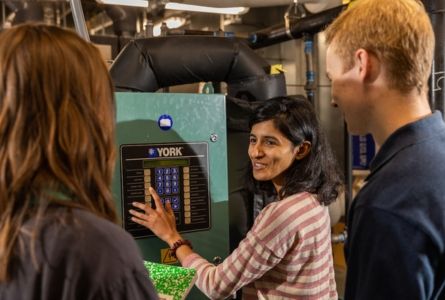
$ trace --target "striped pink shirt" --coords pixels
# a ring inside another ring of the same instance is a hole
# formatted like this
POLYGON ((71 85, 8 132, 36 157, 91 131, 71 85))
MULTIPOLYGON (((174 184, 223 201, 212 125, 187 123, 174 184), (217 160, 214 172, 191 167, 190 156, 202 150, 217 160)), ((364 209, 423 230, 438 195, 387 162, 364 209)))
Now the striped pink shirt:
POLYGON ((246 237, 224 262, 216 267, 203 258, 196 254, 189 255, 182 264, 186 267, 196 268, 198 276, 196 284, 210 299, 224 299, 243 287, 243 300, 258 299, 337 299, 330 239, 330 221, 327 207, 321 206, 314 196, 308 193, 300 193, 270 204, 263 209, 246 237))

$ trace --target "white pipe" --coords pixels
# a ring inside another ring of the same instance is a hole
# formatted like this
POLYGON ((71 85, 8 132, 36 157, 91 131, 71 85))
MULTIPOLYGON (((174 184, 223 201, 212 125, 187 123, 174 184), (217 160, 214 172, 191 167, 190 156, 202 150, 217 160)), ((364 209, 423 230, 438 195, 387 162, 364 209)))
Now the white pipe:
POLYGON ((217 7, 258 7, 277 6, 281 6, 293 4, 293 0, 179 0, 173 2, 177 2, 187 4, 204 6, 217 7))
MULTIPOLYGON (((289 5, 295 2, 293 0, 176 0, 173 2, 196 5, 215 7, 259 7, 282 6, 289 5)), ((316 4, 320 7, 324 7, 328 6, 332 7, 343 4, 341 0, 333 0, 335 1, 327 0, 297 0, 297 2, 302 4, 311 3, 316 4), (338 5, 329 4, 334 2, 338 5)))

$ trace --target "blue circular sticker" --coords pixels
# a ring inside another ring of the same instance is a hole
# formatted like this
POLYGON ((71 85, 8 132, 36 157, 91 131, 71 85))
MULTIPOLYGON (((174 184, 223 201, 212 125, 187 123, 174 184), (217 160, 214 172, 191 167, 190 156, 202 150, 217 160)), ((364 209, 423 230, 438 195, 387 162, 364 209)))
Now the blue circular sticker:
POLYGON ((173 125, 173 120, 171 116, 166 114, 162 115, 161 115, 158 120, 158 125, 161 130, 170 130, 173 125))

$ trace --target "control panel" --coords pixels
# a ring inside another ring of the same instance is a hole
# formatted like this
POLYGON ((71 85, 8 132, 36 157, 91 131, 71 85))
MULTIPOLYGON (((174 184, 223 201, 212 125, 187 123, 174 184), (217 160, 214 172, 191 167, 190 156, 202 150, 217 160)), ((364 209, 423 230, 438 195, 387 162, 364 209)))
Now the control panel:
POLYGON ((175 215, 178 232, 205 230, 210 229, 210 207, 209 184, 208 155, 208 146, 206 142, 196 143, 178 143, 123 145, 120 146, 122 204, 124 228, 136 238, 154 236, 150 230, 132 221, 128 209, 135 209, 131 202, 145 202, 154 207, 154 202, 149 192, 150 185, 156 190, 163 204, 170 202, 175 215))

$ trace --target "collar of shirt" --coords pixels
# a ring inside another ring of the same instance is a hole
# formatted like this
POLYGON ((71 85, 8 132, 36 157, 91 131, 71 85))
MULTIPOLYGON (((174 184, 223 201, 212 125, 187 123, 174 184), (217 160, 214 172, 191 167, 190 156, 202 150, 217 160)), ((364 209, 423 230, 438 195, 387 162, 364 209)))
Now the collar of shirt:
POLYGON ((421 119, 403 126, 390 135, 388 139, 384 143, 370 164, 370 168, 371 172, 366 179, 367 181, 383 166, 393 157, 399 152, 405 148, 431 138, 432 136, 445 132, 445 124, 439 111, 437 111, 421 119))

